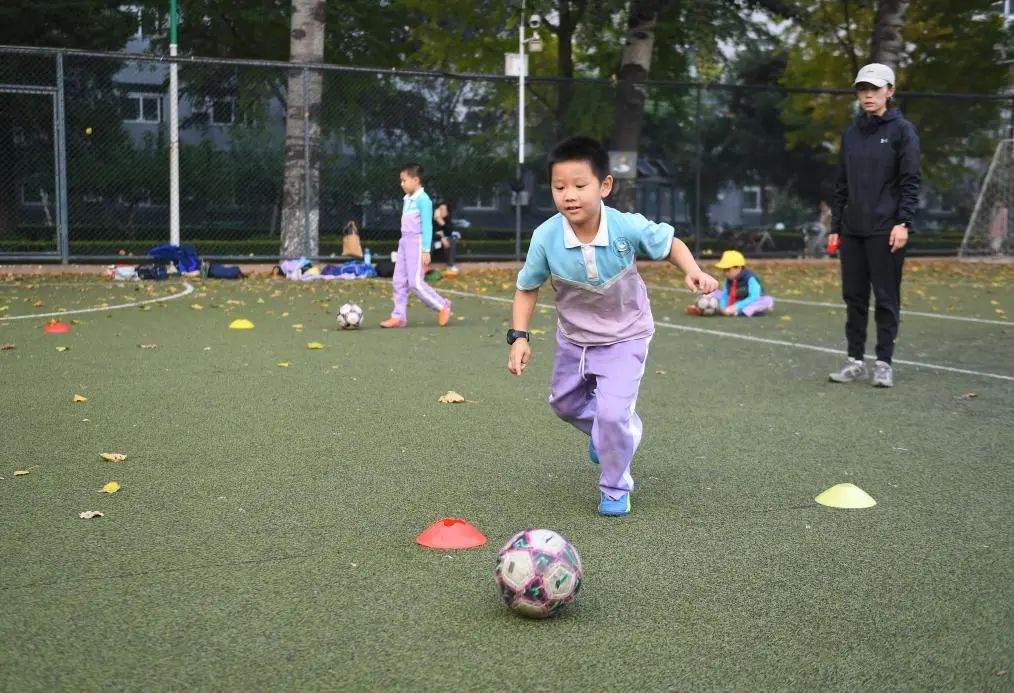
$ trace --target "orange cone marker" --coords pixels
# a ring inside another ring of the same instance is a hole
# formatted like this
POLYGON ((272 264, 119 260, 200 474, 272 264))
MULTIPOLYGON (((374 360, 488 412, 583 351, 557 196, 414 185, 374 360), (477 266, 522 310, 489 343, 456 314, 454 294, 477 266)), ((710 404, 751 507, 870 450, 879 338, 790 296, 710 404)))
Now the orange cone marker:
POLYGON ((57 321, 50 321, 43 330, 44 333, 51 334, 62 334, 69 333, 71 330, 70 326, 64 323, 57 321))
POLYGON ((444 518, 432 524, 416 537, 416 541, 419 545, 437 549, 464 549, 477 547, 486 543, 487 538, 466 520, 458 518, 444 518))

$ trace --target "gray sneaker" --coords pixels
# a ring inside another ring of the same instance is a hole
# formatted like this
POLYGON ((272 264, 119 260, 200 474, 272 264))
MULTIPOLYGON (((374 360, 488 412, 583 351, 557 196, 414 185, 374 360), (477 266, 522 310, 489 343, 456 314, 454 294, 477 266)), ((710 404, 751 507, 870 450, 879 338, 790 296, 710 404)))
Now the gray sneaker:
POLYGON ((875 363, 874 372, 872 378, 872 382, 873 386, 887 388, 893 387, 893 372, 891 364, 878 360, 875 363))
POLYGON ((846 383, 861 380, 865 380, 868 376, 868 371, 864 361, 849 357, 839 372, 831 373, 828 375, 830 381, 840 383, 846 383))

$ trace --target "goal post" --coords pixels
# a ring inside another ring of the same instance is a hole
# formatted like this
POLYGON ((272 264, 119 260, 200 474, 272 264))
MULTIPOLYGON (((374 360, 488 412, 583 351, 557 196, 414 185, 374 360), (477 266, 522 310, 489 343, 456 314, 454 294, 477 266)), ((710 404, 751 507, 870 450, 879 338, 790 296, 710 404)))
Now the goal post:
POLYGON ((974 255, 998 255, 1014 253, 1014 239, 1011 232, 1011 224, 1009 216, 1014 210, 1010 210, 1014 188, 1014 139, 1004 139, 999 142, 981 185, 959 251, 959 257, 974 255))

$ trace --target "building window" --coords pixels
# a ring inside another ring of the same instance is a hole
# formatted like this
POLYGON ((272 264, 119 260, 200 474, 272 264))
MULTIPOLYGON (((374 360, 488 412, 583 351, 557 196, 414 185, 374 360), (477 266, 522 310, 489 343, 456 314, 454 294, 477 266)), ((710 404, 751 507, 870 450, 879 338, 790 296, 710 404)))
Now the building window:
POLYGON ((209 98, 195 102, 193 109, 193 114, 201 114, 206 118, 205 122, 215 125, 232 125, 235 121, 235 99, 232 97, 224 97, 222 98, 209 98))
POLYGON ((123 100, 123 122, 144 123, 162 123, 162 98, 160 94, 142 93, 129 93, 123 100))
POLYGON ((462 209, 476 211, 490 211, 499 209, 498 204, 498 196, 496 190, 488 190, 463 199, 462 202, 462 209))
POLYGON ((742 189, 742 211, 750 213, 758 213, 762 212, 762 195, 760 186, 744 186, 742 189))
POLYGON ((22 205, 29 206, 42 206, 48 203, 48 195, 42 187, 34 183, 23 183, 20 187, 20 201, 22 205))

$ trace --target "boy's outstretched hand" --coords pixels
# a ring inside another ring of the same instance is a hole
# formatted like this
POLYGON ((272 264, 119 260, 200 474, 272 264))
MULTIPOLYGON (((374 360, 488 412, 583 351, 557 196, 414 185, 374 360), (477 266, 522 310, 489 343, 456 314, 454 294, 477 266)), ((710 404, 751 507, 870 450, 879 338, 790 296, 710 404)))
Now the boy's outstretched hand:
POLYGON ((694 293, 710 293, 718 289, 719 285, 718 281, 713 277, 709 275, 702 270, 698 270, 685 274, 685 283, 694 293))
POLYGON ((518 339, 510 348, 507 366, 509 371, 513 374, 520 376, 526 367, 531 354, 531 350, 527 339, 518 339))

